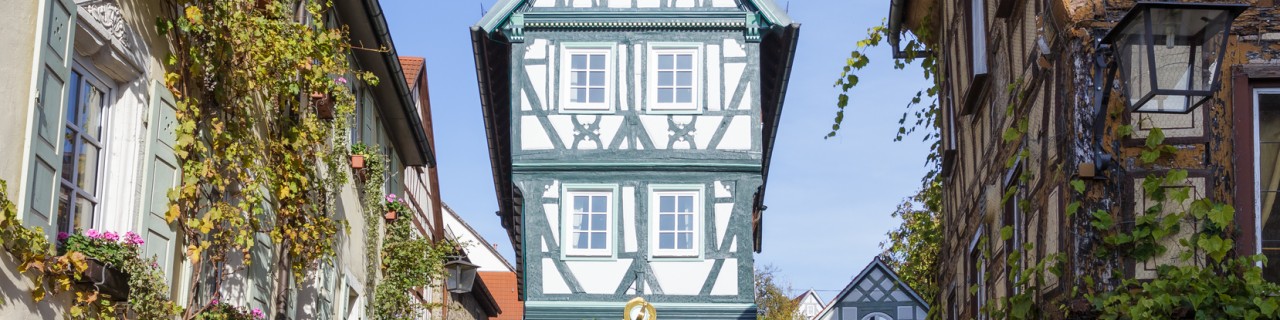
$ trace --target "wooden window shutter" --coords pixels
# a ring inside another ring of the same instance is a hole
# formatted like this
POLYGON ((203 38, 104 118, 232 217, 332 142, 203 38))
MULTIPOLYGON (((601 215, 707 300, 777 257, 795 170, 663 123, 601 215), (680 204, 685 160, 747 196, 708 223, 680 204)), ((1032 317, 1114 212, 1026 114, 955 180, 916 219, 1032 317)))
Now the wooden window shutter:
POLYGON ((50 240, 56 231, 57 201, 61 163, 61 146, 63 127, 63 112, 68 94, 71 64, 74 22, 76 18, 76 6, 72 0, 46 0, 44 4, 44 14, 37 39, 38 48, 36 78, 36 92, 32 107, 31 139, 28 160, 26 191, 26 203, 22 222, 28 226, 41 227, 50 240))
POLYGON ((176 115, 176 103, 173 95, 163 83, 155 81, 152 89, 149 122, 149 142, 144 184, 144 210, 139 229, 145 241, 144 257, 155 257, 156 261, 164 273, 169 283, 174 283, 174 261, 176 241, 176 231, 166 219, 167 212, 170 206, 169 191, 177 186, 180 179, 180 166, 175 154, 177 122, 176 115))

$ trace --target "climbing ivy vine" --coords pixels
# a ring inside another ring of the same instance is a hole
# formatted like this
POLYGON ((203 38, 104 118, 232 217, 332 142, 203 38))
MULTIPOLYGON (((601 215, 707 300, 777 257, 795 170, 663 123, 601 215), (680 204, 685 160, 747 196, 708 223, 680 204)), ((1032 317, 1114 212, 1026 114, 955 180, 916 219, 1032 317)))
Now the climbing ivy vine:
MULTIPOLYGON (((171 204, 166 218, 176 223, 186 244, 186 255, 195 267, 192 282, 201 284, 204 267, 223 268, 232 254, 243 255, 247 264, 251 255, 271 252, 272 310, 279 310, 287 300, 288 279, 305 279, 305 272, 333 258, 336 233, 344 227, 334 218, 336 189, 345 182, 346 121, 325 121, 312 94, 332 100, 336 119, 347 119, 355 107, 348 81, 361 81, 375 86, 379 80, 370 73, 355 71, 349 66, 350 47, 346 27, 331 28, 322 23, 333 8, 330 0, 169 0, 170 16, 157 19, 158 32, 168 39, 172 54, 167 60, 166 83, 177 99, 177 154, 183 171, 179 187, 170 192, 171 204), (270 236, 271 248, 255 250, 258 235, 270 236)), ((189 319, 214 304, 197 302, 193 293, 185 318, 189 319)), ((227 273, 214 280, 216 288, 227 273)))

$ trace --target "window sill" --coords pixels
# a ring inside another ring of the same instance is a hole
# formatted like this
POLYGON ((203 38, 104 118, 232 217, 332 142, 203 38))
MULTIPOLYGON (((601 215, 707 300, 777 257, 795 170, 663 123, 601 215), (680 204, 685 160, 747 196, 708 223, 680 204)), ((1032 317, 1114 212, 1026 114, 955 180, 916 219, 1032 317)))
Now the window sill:
POLYGON ((562 107, 558 109, 558 113, 563 114, 612 114, 616 111, 612 108, 599 109, 593 108, 574 108, 562 107))
POLYGON ((970 84, 965 92, 963 101, 964 103, 962 110, 961 115, 969 115, 975 112, 977 108, 979 98, 987 86, 989 78, 989 73, 974 74, 969 84, 970 84))
POLYGON ((617 259, 615 255, 594 255, 572 254, 564 254, 561 258, 561 260, 566 261, 616 261, 617 259))
POLYGON ((646 114, 665 115, 695 115, 702 114, 703 110, 700 108, 694 108, 690 109, 678 108, 665 109, 655 108, 646 108, 646 114))

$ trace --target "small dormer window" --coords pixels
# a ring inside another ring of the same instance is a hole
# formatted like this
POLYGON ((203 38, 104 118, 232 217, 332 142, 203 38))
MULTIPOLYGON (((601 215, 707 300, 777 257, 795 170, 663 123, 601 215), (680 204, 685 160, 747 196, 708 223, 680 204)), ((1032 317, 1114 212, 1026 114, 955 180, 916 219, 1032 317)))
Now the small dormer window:
POLYGON ((607 112, 613 110, 610 102, 613 73, 612 63, 613 59, 613 52, 612 45, 592 46, 578 46, 566 45, 561 62, 563 64, 561 82, 561 109, 567 111, 584 111, 607 112))
POLYGON ((649 55, 648 110, 652 112, 700 112, 699 69, 700 47, 696 45, 676 45, 653 45, 649 55))

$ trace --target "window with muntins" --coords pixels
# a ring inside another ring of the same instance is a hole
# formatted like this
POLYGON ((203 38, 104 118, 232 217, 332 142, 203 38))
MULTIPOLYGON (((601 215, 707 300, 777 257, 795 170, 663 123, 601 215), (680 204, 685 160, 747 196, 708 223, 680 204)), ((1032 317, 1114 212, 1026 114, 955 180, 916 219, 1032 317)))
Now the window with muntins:
POLYGON ((569 229, 568 242, 565 246, 567 255, 582 256, 612 256, 611 240, 613 207, 612 203, 613 195, 612 191, 572 191, 567 193, 567 198, 570 202, 569 229))
POLYGON ((699 48, 691 46, 666 48, 660 46, 652 49, 649 58, 649 78, 648 111, 686 111, 695 112, 700 110, 699 98, 699 48))
POLYGON ((78 229, 89 229, 93 227, 95 209, 99 201, 97 195, 103 151, 103 116, 108 104, 109 88, 96 77, 79 69, 74 69, 71 73, 70 89, 65 107, 65 127, 62 145, 63 156, 61 174, 61 184, 58 201, 57 231, 71 233, 78 229))
POLYGON ((655 205, 650 210, 656 210, 652 215, 656 225, 651 242, 654 246, 653 251, 655 256, 682 257, 690 257, 697 256, 699 252, 698 222, 700 215, 700 199, 698 191, 659 191, 653 193, 655 205))
POLYGON ((611 60, 612 50, 608 48, 570 48, 565 50, 566 54, 562 62, 566 64, 566 72, 564 72, 562 87, 566 88, 562 94, 563 110, 607 111, 612 108, 608 102, 610 94, 611 60))

